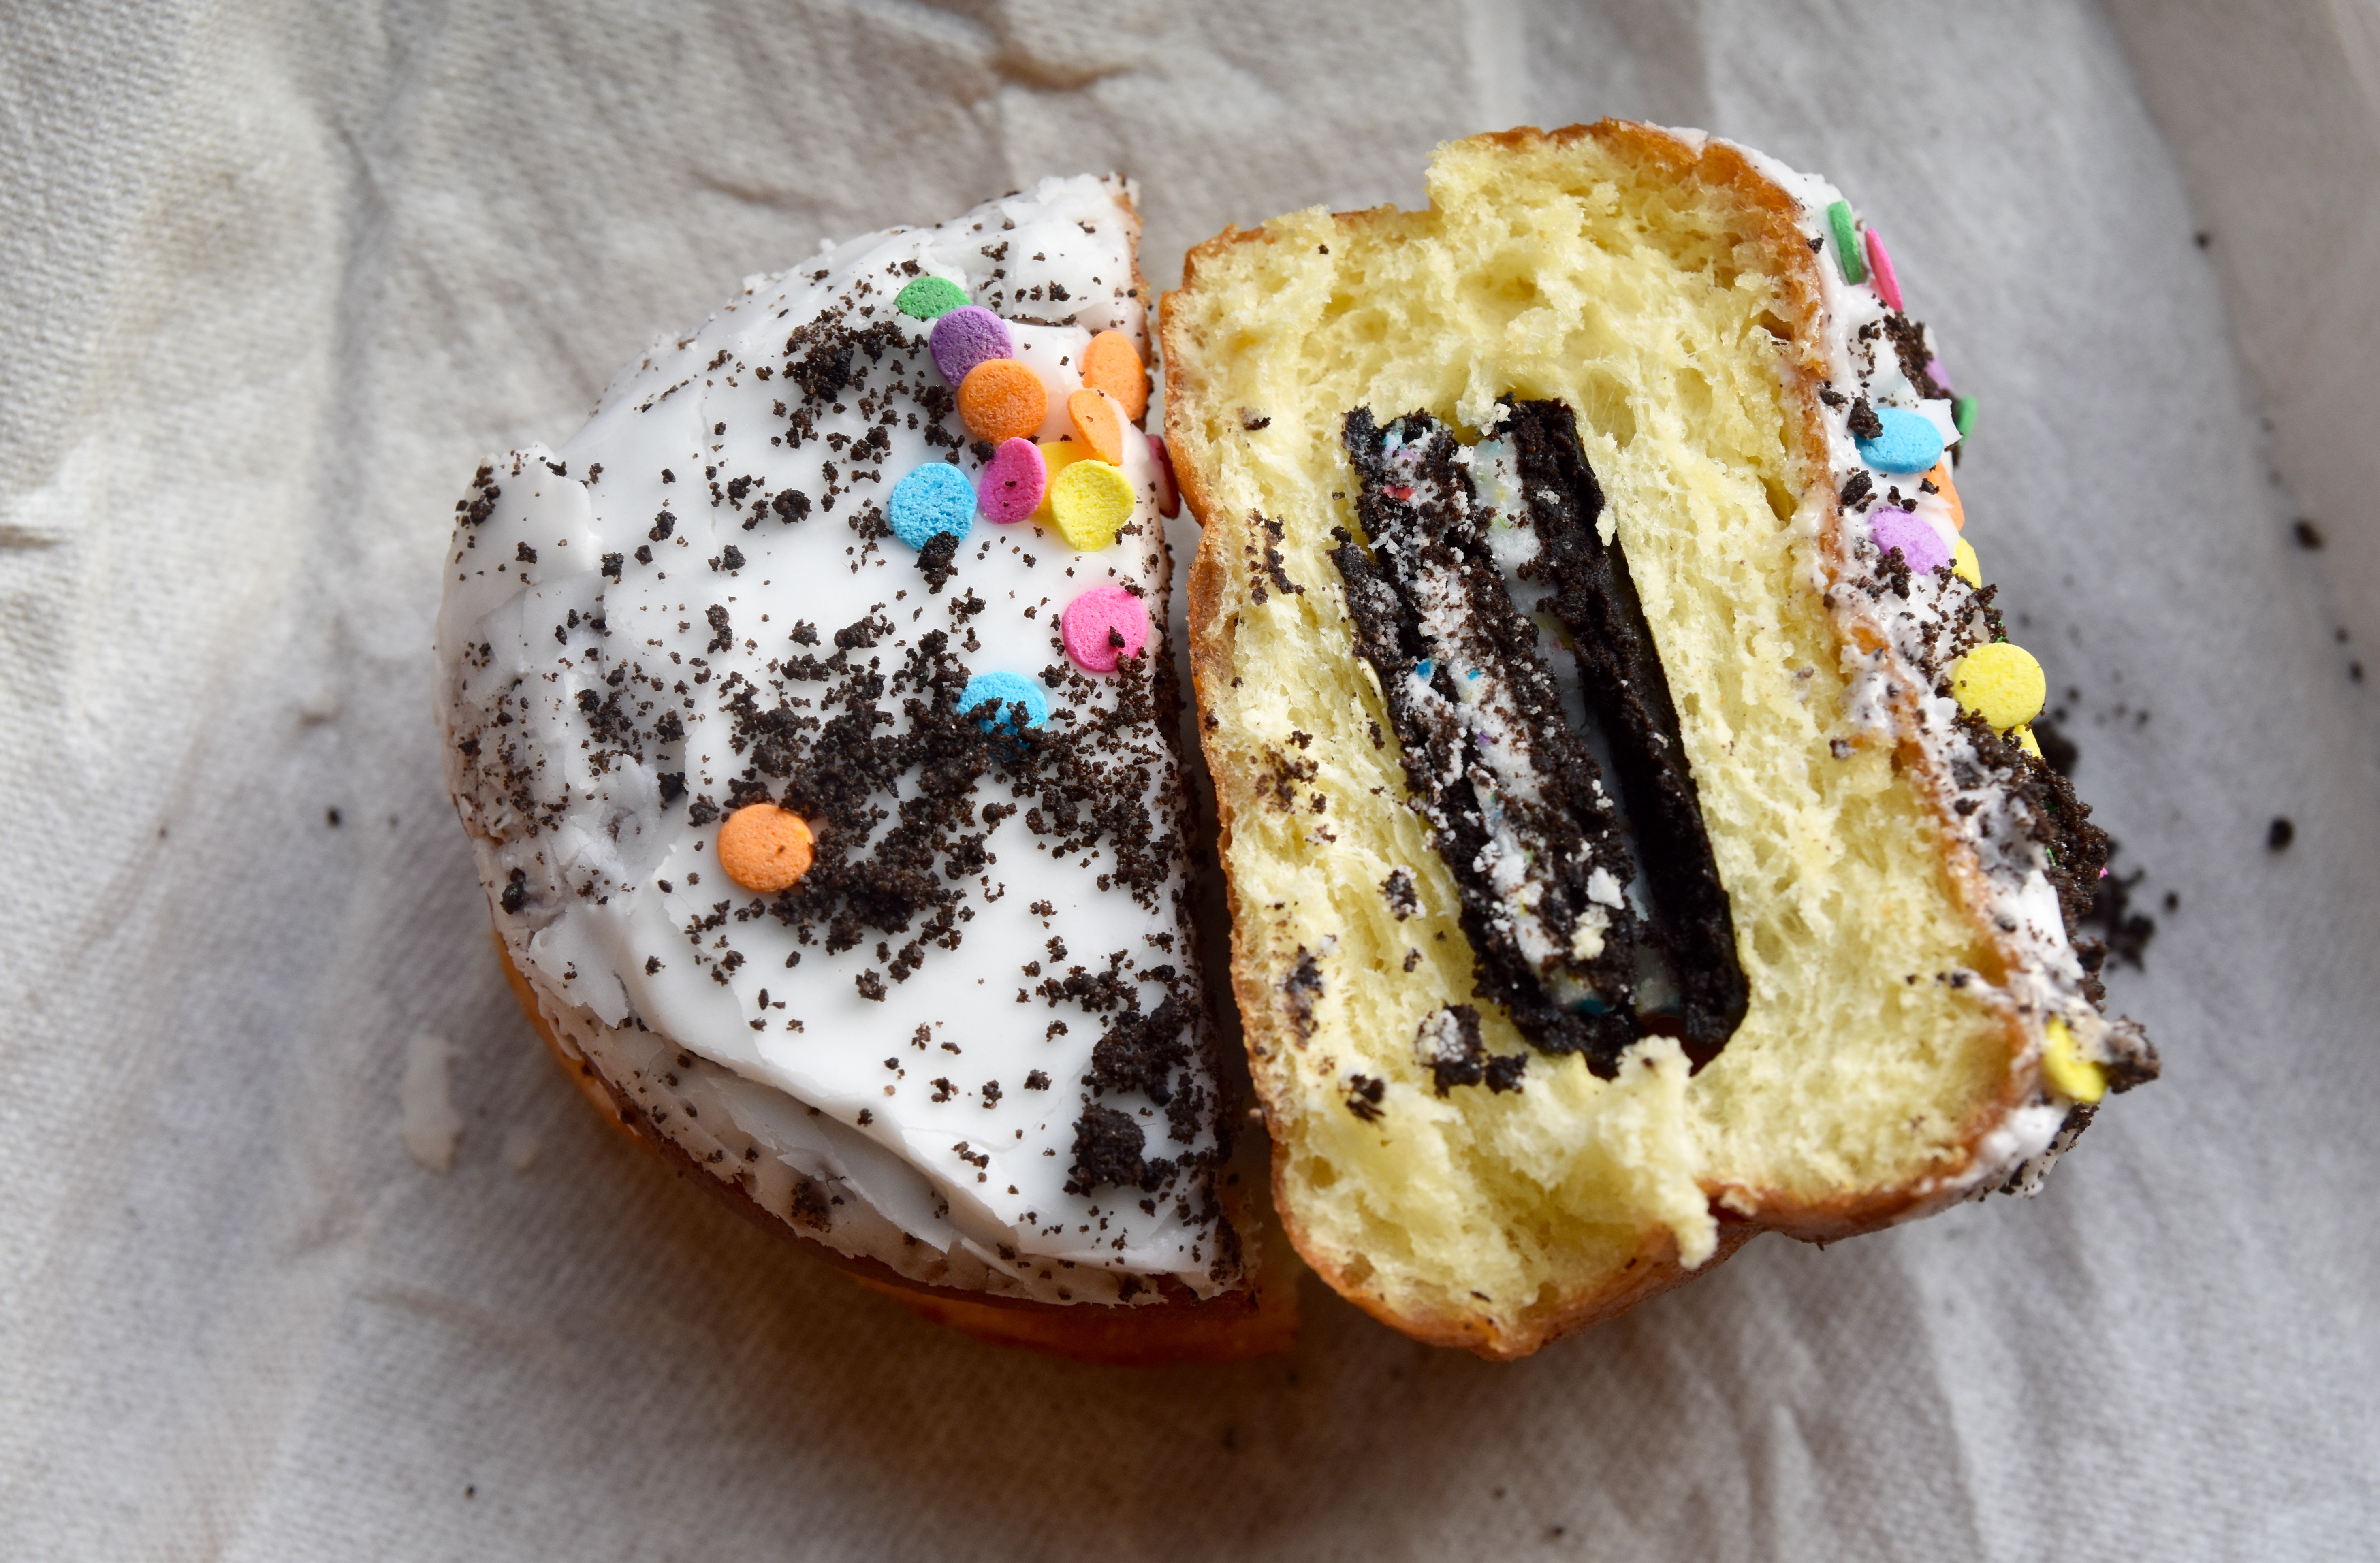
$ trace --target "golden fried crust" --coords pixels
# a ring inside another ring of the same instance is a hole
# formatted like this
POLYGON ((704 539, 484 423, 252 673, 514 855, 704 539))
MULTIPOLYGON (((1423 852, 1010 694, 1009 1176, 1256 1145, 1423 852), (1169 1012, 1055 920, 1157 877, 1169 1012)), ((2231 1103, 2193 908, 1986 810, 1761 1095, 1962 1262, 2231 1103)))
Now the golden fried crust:
MULTIPOLYGON (((1960 1175, 1980 1161, 1985 1136, 2035 1093, 2035 1069, 2012 1069, 2001 1097, 1977 1109, 1959 1130, 1962 1161, 1908 1182, 1854 1190, 1826 1199, 1711 1181, 1703 1189, 1719 1223, 1718 1252, 1694 1271, 1682 1268, 1668 1233, 1648 1230, 1637 1257, 1608 1280, 1551 1299, 1513 1328, 1461 1310, 1400 1312, 1346 1275, 1309 1239, 1284 1192, 1295 1105, 1284 1097, 1279 1077, 1258 1065, 1254 1071, 1258 1097, 1275 1128, 1273 1157, 1275 1201, 1291 1242, 1327 1283, 1382 1322, 1419 1340, 1467 1349, 1489 1360, 1515 1360, 1708 1270, 1762 1230, 1773 1230, 1807 1241, 1832 1241, 1926 1215, 1964 1195, 1960 1175), (1758 1213, 1748 1219, 1734 1214, 1739 1204, 1758 1213)), ((1808 484, 1829 481, 1819 387, 1828 374, 1818 325, 1826 310, 1818 261, 1799 229, 1797 202, 1732 146, 1711 140, 1697 147, 1657 127, 1606 119, 1547 132, 1527 127, 1473 139, 1518 153, 1589 140, 1653 177, 1724 188, 1756 225, 1754 239, 1797 323, 1787 356, 1788 435, 1808 484)), ((1212 709, 1233 675, 1226 600, 1229 576, 1250 537, 1253 522, 1218 513, 1198 459, 1174 461, 1179 491, 1204 530, 1188 584, 1189 652, 1200 707, 1212 709)), ((1188 252, 1182 290, 1164 298, 1160 331, 1168 380, 1168 443, 1176 452, 1203 449, 1191 410, 1199 400, 1199 353, 1189 339, 1184 299, 1198 291, 1201 266, 1218 261, 1235 245, 1273 242, 1266 229, 1233 226, 1188 252)), ((1265 957, 1233 920, 1232 980, 1253 1060, 1296 1041, 1274 997, 1290 973, 1284 959, 1265 957)), ((1225 738, 1201 722, 1201 738, 1213 772, 1227 882, 1236 789, 1221 782, 1235 762, 1225 738)), ((1963 849, 1950 854, 1968 920, 1994 949, 2007 942, 1985 913, 1982 869, 1963 849)), ((1947 818, 1950 787, 1911 742, 1901 755, 1937 815, 1947 818)), ((1820 543, 1830 573, 1840 578, 1847 566, 1839 502, 1829 511, 1820 543)), ((1334 214, 1333 221, 1348 233, 1407 216, 1392 207, 1334 214)), ((2006 1023, 2011 1059, 2028 1045, 2021 1019, 2011 1012, 2006 1023)), ((1912 694, 1894 714, 1903 737, 1917 731, 1912 694)))
MULTIPOLYGON (((585 1059, 566 1048, 541 1012, 534 992, 498 939, 496 942, 507 983, 536 1031, 566 1075, 613 1129, 747 1219, 927 1319, 996 1344, 1024 1347, 1086 1363, 1120 1366, 1228 1363, 1277 1354, 1291 1346, 1297 1327, 1296 1260, 1277 1239, 1248 1258, 1255 1289, 1202 1302, 1186 1293, 1160 1304, 1130 1307, 1065 1306, 934 1288, 908 1280, 878 1261, 840 1254, 785 1223, 754 1200, 740 1185, 716 1177, 650 1123, 630 1099, 585 1059)), ((1269 1231, 1261 1211, 1236 1207, 1226 1189, 1227 1213, 1244 1237, 1269 1231)))

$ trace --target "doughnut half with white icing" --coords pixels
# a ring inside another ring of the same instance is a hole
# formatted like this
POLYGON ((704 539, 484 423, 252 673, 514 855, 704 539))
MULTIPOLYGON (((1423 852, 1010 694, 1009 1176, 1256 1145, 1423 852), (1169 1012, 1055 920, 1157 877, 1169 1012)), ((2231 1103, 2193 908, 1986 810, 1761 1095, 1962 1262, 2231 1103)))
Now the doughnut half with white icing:
POLYGON ((1433 161, 1426 212, 1300 212, 1199 246, 1163 312, 1169 442, 1204 539, 1190 583, 1190 646, 1231 889, 1234 985, 1274 1152, 1275 1197, 1293 1242, 1319 1273, 1361 1306, 1417 1337, 1513 1357, 1706 1269, 1760 1230, 1825 1241, 2003 1187, 2027 1193, 2106 1095, 2155 1075, 2156 1058, 2136 1025, 2102 1017, 2095 942, 2078 938, 2107 842, 2031 737, 2044 672, 2005 636, 1950 473, 1973 404, 1954 396, 1926 327, 1908 315, 1888 251, 1832 187, 1701 133, 1613 122, 1452 142, 1433 161))
POLYGON ((1188 918, 1189 859, 1165 618, 1170 475, 1146 434, 1146 311, 1131 192, 1119 179, 1051 179, 938 225, 873 234, 746 286, 724 309, 623 371, 575 437, 488 460, 457 509, 436 637, 447 782, 470 837, 508 968, 541 1032, 594 1100, 698 1182, 929 1315, 988 1337, 1106 1361, 1223 1359, 1280 1348, 1293 1326, 1285 1290, 1257 1287, 1256 1216, 1234 1203, 1230 1111, 1188 918))

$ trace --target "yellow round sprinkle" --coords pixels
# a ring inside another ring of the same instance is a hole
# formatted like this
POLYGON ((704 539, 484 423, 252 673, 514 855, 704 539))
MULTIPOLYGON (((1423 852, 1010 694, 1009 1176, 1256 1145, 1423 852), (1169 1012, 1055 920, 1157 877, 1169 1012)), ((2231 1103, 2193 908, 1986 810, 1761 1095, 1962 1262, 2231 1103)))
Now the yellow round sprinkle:
POLYGON ((1050 490, 1050 507, 1060 532, 1075 549, 1092 552, 1111 545, 1135 511, 1135 494, 1131 483, 1119 468, 1103 461, 1087 458, 1075 461, 1055 476, 1050 490))
POLYGON ((2043 759, 2043 754, 2037 740, 2029 724, 2017 727, 2010 735, 2027 754, 2035 759, 2043 759))
POLYGON ((1973 546, 1961 536, 1955 541, 1952 565, 1954 576, 1978 589, 1983 585, 1978 558, 1973 546))
POLYGON ((1062 439, 1038 442, 1045 464, 1046 478, 1042 500, 1030 519, 1038 523, 1055 525, 1055 517, 1051 508, 1051 494, 1056 478, 1070 465, 1088 455, 1088 452, 1073 440, 1062 439))
POLYGON ((2052 1017, 2046 1026, 2042 1060, 2044 1072, 2054 1088, 2079 1103, 2093 1106, 2103 1098, 2108 1086, 2103 1067, 2083 1056, 2081 1048, 2062 1018, 2052 1017))
POLYGON ((1995 730, 2003 733, 2031 721, 2044 708, 2046 690, 2045 672, 2036 660, 2028 652, 2009 642, 1983 644, 1965 655, 1953 670, 1952 690, 1961 708, 1981 717, 1995 730))

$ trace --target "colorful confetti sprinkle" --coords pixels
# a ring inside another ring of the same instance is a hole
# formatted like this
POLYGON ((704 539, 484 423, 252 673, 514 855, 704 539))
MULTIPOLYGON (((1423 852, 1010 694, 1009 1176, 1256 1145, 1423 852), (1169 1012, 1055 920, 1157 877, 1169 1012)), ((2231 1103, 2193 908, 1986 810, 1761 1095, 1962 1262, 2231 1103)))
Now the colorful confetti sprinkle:
POLYGON ((1065 469, 1080 460, 1088 459, 1088 453, 1076 442, 1067 439, 1039 441, 1037 446, 1043 459, 1047 475, 1042 499, 1031 518, 1038 523, 1054 525, 1056 518, 1051 507, 1050 488, 1065 469))
POLYGON ((930 462, 912 470, 896 482, 889 500, 892 525, 899 539, 913 549, 921 549, 937 533, 964 538, 970 528, 976 505, 975 490, 958 467, 944 462, 930 462))
POLYGON ((1123 462, 1123 424, 1111 404, 1098 390, 1085 389, 1073 392, 1067 399, 1067 412, 1076 438, 1098 459, 1113 465, 1123 462))
POLYGON ((1153 461, 1159 472, 1159 510, 1165 518, 1173 518, 1179 514, 1181 506, 1180 494, 1165 442, 1160 436, 1152 434, 1148 436, 1153 461))
POLYGON ((901 312, 921 321, 931 321, 968 303, 968 296, 961 286, 947 279, 936 276, 922 276, 905 285, 896 297, 895 306, 901 312))
POLYGON ((1062 616, 1062 638, 1070 659, 1089 672, 1107 673, 1115 672, 1122 660, 1139 656, 1148 637, 1149 621, 1145 605, 1137 596, 1119 587, 1099 587, 1085 591, 1067 605, 1062 616))
POLYGON ((1135 494, 1130 482, 1116 466, 1088 458, 1075 461, 1053 478, 1050 490, 1050 503, 1058 529, 1071 545, 1085 551, 1095 551, 1111 545, 1135 508, 1135 494))
POLYGON ((977 719, 979 729, 985 733, 1016 736, 1013 707, 1021 703, 1026 709, 1027 728, 1038 729, 1047 721, 1050 709, 1048 698, 1038 684, 1021 674, 1002 670, 976 673, 970 677, 960 697, 960 713, 972 713, 988 702, 997 702, 997 713, 977 719))
POLYGON ((1844 279, 1848 284, 1856 285, 1866 282, 1866 270, 1862 259, 1862 248, 1851 209, 1846 201, 1838 200, 1829 205, 1828 219, 1833 236, 1839 262, 1844 279))
POLYGON ((975 439, 995 444, 1011 439, 1029 439, 1038 430, 1048 413, 1048 392, 1042 382, 1027 366, 1014 358, 995 358, 978 363, 966 372, 958 389, 958 405, 963 422, 975 439))
POLYGON ((1975 648, 1961 658, 1952 670, 1952 691, 1963 709, 1981 717, 1997 731, 2004 733, 2029 723, 2040 714, 2046 700, 2046 675, 2036 658, 2010 642, 1992 642, 1975 648))
POLYGON ((1903 408, 1883 407, 1873 409, 1881 428, 1875 437, 1855 440, 1862 461, 1878 471, 1895 474, 1925 473, 1942 458, 1944 439, 1933 422, 1917 413, 1903 408))
POLYGON ((936 318, 929 339, 929 350, 939 370, 953 388, 961 384, 969 370, 985 361, 1015 357, 1014 340, 1005 322, 990 310, 968 304, 950 310, 936 318))
POLYGON ((2083 1056, 2079 1044, 2062 1017, 2052 1017, 2046 1025, 2042 1059, 2043 1072, 2054 1087, 2081 1105, 2095 1105, 2105 1097, 2108 1085, 2103 1067, 2083 1056))
POLYGON ((1872 227, 1865 230, 1864 238, 1866 258, 1876 290, 1890 309, 1900 313, 1903 308, 1902 296, 1891 259, 1878 230, 1872 227))
POLYGON ((1925 480, 1932 483, 1947 508, 1955 528, 1963 532, 1965 521, 1963 507, 1953 480, 1949 463, 1946 460, 1937 462, 1925 475, 1925 480))
POLYGON ((1927 575, 1952 559, 1952 551, 1942 542, 1933 525, 1904 508, 1884 508, 1872 513, 1870 519, 1872 538, 1879 552, 1888 555, 1898 551, 1912 574, 1927 575))
POLYGON ((1085 386, 1112 395, 1123 408, 1126 418, 1135 423, 1146 414, 1148 399, 1148 375, 1133 340, 1120 330, 1111 329, 1098 333, 1086 351, 1081 363, 1081 378, 1085 386))
POLYGON ((771 895, 791 888, 806 875, 813 861, 813 834, 802 817, 771 804, 753 804, 735 810, 722 825, 717 842, 718 862, 732 880, 746 890, 771 895))
POLYGON ((981 475, 978 504, 985 516, 995 524, 1009 525, 1029 519, 1042 503, 1048 483, 1048 468, 1039 446, 1028 439, 1012 438, 1002 442, 981 475))

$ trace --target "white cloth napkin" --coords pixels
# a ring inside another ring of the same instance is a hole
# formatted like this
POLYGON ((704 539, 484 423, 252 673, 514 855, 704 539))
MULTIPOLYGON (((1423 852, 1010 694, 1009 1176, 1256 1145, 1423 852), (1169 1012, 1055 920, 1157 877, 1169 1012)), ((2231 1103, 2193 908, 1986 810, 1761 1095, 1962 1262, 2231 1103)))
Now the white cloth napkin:
MULTIPOLYGON (((2217 281, 2226 245, 2314 244, 2313 275, 2355 237, 2202 228, 2113 25, 2080 5, 1773 3, 832 3, 314 6, 125 0, 0 13, 0 1504, 6 1556, 48 1558, 2350 1557, 2380 1533, 2374 1013, 2380 744, 2334 562, 2380 546, 2368 514, 2325 514, 2332 552, 2301 550, 2217 281), (2166 1081, 2115 1104, 2036 1202, 1998 1201, 1823 1251, 1766 1237, 1708 1279, 1512 1367, 1406 1343, 1313 1286, 1294 1356, 1227 1370, 1099 1371, 985 1347, 922 1325, 719 1212, 601 1128, 533 1042, 496 973, 480 892, 437 776, 428 644, 451 506, 483 452, 569 433, 617 364, 826 236, 941 216, 1046 172, 1119 167, 1142 179, 1149 276, 1170 286, 1187 244, 1306 203, 1416 200, 1428 148, 1453 134, 1612 114, 1707 127, 1831 176, 1888 236, 1907 293, 1983 412, 1961 479, 1974 542, 2021 639, 2041 655, 2156 939, 2111 986, 2165 1050, 2166 1081)), ((2192 174, 2304 196, 2314 165, 2242 151, 2260 121, 2239 113, 2192 174)), ((2225 88, 2285 117, 2315 88, 2241 50, 2225 88)), ((2340 309, 2315 334, 2371 363, 2375 314, 2340 309)), ((2185 146, 2204 124, 2168 70, 2153 95, 2185 146)), ((2291 363, 2247 312, 2245 341, 2267 379, 2291 363)), ((2158 42, 2157 7, 2129 6, 2125 36, 2158 42)))

